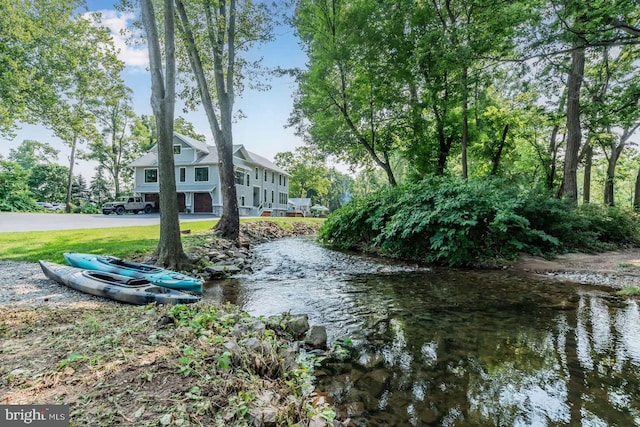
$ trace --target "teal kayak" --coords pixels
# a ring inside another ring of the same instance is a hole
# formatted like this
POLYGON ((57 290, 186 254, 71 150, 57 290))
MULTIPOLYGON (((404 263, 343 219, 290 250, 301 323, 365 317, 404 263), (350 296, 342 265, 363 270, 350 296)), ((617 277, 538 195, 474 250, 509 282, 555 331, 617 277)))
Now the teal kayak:
POLYGON ((73 289, 93 295, 107 298, 117 301, 133 304, 147 304, 151 303, 164 304, 185 304, 197 302, 199 297, 188 293, 155 285, 145 279, 138 279, 107 272, 83 269, 44 261, 38 261, 46 277, 73 289))
POLYGON ((133 278, 145 279, 156 285, 189 292, 202 293, 202 280, 176 272, 152 265, 128 261, 112 256, 104 256, 92 254, 75 253, 63 253, 66 262, 71 266, 90 270, 94 270, 112 273, 133 278))

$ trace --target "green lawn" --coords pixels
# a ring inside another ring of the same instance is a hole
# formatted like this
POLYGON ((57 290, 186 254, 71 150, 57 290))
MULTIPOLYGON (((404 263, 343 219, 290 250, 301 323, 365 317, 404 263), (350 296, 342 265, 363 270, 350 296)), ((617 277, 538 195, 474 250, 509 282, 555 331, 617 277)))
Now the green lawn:
MULTIPOLYGON (((159 237, 159 225, 149 226, 71 230, 29 232, 0 233, 0 259, 4 260, 36 262, 40 259, 59 263, 64 263, 62 252, 76 252, 114 255, 123 258, 133 258, 141 254, 148 254, 154 251, 157 245, 159 237)), ((215 220, 182 223, 181 230, 190 230, 192 234, 183 236, 183 245, 187 247, 190 239, 194 239, 195 235, 204 233, 212 228, 218 222, 215 220)), ((323 221, 318 219, 308 218, 264 218, 267 220, 277 222, 286 229, 287 223, 295 221, 323 221)), ((259 219, 241 219, 241 221, 259 221, 259 219)))

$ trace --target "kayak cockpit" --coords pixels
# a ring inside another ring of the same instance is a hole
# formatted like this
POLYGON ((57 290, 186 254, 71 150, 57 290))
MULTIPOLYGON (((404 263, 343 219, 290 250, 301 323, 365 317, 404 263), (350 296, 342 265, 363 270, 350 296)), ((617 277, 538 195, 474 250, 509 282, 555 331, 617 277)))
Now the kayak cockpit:
POLYGON ((127 287, 147 287, 153 284, 146 279, 134 278, 130 278, 123 276, 116 275, 98 271, 93 271, 85 270, 82 274, 87 277, 96 280, 114 285, 122 286, 127 287))
POLYGON ((139 271, 146 274, 149 273, 157 273, 163 271, 164 269, 155 266, 133 262, 124 260, 116 257, 106 256, 95 257, 99 262, 110 265, 113 265, 121 268, 125 268, 139 271))

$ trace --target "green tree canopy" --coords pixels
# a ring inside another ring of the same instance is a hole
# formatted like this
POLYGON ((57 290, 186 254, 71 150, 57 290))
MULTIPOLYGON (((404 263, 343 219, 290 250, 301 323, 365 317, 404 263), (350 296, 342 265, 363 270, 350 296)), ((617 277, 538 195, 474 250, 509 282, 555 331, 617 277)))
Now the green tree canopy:
POLYGON ((21 165, 25 169, 30 169, 39 164, 54 164, 58 157, 59 151, 53 148, 50 144, 28 139, 26 139, 15 149, 10 149, 9 153, 8 160, 16 162, 21 165))
POLYGON ((311 198, 313 203, 320 203, 327 197, 331 183, 329 177, 330 175, 329 170, 325 164, 324 156, 316 150, 308 147, 299 147, 293 152, 289 152, 277 153, 274 160, 275 164, 290 174, 289 185, 289 197, 311 198))
POLYGON ((28 181, 28 185, 31 197, 38 201, 62 203, 66 200, 66 194, 68 175, 68 167, 55 164, 38 164, 29 169, 28 181))
POLYGON ((106 94, 101 98, 89 101, 89 109, 96 119, 101 131, 90 143, 87 157, 96 160, 111 177, 114 182, 116 198, 120 195, 122 181, 131 181, 132 171, 125 166, 141 153, 128 132, 129 126, 134 117, 132 106, 131 91, 118 76, 109 82, 110 87, 106 94))
POLYGON ((31 197, 28 185, 28 180, 29 172, 22 168, 18 163, 0 160, 0 211, 24 211, 35 210, 36 206, 34 201, 31 197))

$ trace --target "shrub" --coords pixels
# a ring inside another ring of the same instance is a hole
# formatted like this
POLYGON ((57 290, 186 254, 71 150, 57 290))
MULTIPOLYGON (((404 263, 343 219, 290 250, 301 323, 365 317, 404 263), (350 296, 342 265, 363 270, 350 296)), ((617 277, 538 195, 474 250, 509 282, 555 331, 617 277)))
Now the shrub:
POLYGON ((355 201, 332 213, 320 231, 319 239, 343 249, 363 249, 381 252, 392 256, 454 266, 474 265, 488 259, 516 259, 520 251, 543 256, 577 249, 593 251, 607 249, 616 244, 638 242, 635 214, 617 209, 586 207, 576 210, 568 204, 545 193, 534 190, 526 191, 502 181, 486 180, 471 181, 443 178, 430 178, 422 181, 387 190, 377 195, 355 201))
POLYGON ((376 196, 363 199, 355 199, 337 210, 330 215, 317 233, 320 241, 345 250, 352 249, 373 250, 372 242, 387 222, 389 213, 393 211, 398 194, 391 189, 383 191, 376 196))
POLYGON ((75 204, 72 208, 72 212, 74 213, 91 214, 97 214, 102 213, 101 207, 89 202, 85 202, 76 207, 75 204))
POLYGON ((535 245, 555 247, 558 243, 554 238, 539 230, 530 230, 528 219, 518 214, 516 209, 521 203, 520 199, 507 187, 493 181, 470 181, 433 178, 401 188, 403 196, 397 206, 396 212, 375 241, 384 252, 411 259, 423 259, 429 262, 454 266, 470 265, 486 258, 515 258, 520 251, 526 250, 535 245))
POLYGON ((638 213, 631 209, 626 208, 612 207, 589 204, 585 204, 578 209, 577 213, 587 225, 587 229, 594 235, 598 243, 603 244, 609 247, 615 247, 621 245, 632 245, 638 243, 640 235, 638 224, 638 213))

